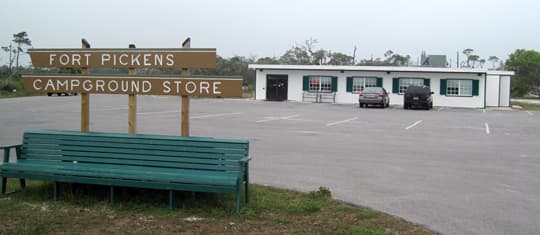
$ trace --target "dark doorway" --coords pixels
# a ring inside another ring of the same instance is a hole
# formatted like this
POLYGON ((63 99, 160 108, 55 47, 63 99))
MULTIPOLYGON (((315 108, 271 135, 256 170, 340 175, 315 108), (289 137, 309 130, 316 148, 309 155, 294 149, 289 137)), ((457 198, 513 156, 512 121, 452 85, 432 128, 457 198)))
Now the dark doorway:
POLYGON ((288 82, 288 75, 267 75, 267 82, 266 91, 267 89, 266 96, 266 100, 273 101, 283 101, 289 99, 287 98, 288 82))

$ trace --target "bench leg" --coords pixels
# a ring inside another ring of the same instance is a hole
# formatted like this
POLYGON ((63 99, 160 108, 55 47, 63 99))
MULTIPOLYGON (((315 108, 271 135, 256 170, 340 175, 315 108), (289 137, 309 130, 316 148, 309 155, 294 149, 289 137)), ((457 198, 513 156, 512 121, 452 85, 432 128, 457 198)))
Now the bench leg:
POLYGON ((113 204, 115 203, 115 191, 114 186, 111 186, 110 189, 110 203, 113 204))
POLYGON ((58 200, 59 196, 59 183, 57 182, 53 182, 53 200, 56 200, 54 201, 58 200))
POLYGON ((242 190, 242 183, 240 178, 237 182, 237 199, 236 212, 239 216, 241 210, 241 206, 242 190))
POLYGON ((5 194, 6 193, 7 181, 7 177, 2 177, 1 186, 1 194, 5 194))
POLYGON ((173 190, 169 190, 169 209, 171 210, 175 210, 174 199, 174 192, 173 190))
POLYGON ((25 189, 26 187, 26 180, 22 178, 20 180, 20 185, 21 189, 25 189))
POLYGON ((245 175, 246 173, 245 180, 245 198, 247 204, 249 201, 249 167, 246 163, 246 171, 245 175))

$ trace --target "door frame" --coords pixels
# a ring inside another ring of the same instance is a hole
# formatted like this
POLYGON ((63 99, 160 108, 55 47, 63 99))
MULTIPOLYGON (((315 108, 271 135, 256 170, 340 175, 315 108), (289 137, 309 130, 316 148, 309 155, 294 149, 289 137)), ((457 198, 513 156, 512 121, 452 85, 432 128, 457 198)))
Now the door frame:
POLYGON ((283 101, 288 100, 288 74, 267 74, 266 77, 266 100, 269 101, 283 101), (277 98, 269 98, 270 90, 269 86, 269 82, 271 77, 275 77, 277 81, 278 80, 284 80, 285 86, 282 96, 277 98))

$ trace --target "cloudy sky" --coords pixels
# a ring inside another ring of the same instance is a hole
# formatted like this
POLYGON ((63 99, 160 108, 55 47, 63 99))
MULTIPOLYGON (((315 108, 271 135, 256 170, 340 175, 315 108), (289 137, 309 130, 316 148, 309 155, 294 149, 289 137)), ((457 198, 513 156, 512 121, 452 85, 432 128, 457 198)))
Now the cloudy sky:
MULTIPOLYGON (((227 57, 236 55, 247 56, 279 56, 294 44, 313 38, 319 41, 316 47, 351 54, 355 45, 357 48, 357 58, 383 57, 384 52, 390 49, 401 54, 409 54, 415 61, 423 50, 430 54, 445 54, 455 63, 456 52, 470 47, 483 58, 494 55, 504 59, 517 48, 540 50, 540 1, 528 0, 376 0, 369 1, 355 0, 199 0, 193 1, 167 0, 90 0, 86 1, 70 0, 4 0, 0 9, 0 46, 9 45, 13 34, 22 31, 27 31, 35 48, 79 48, 81 38, 86 38, 94 48, 122 48, 133 42, 140 48, 177 48, 186 37, 192 37, 192 47, 207 48, 217 48, 218 54, 227 57)), ((7 55, 2 52, 0 58, 2 65, 6 62, 7 55)))

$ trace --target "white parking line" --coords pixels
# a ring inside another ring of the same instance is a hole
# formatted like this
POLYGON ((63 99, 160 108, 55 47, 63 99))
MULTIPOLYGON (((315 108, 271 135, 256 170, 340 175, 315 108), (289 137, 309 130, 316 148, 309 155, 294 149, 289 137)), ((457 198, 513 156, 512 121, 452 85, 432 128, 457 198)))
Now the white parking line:
POLYGON ((265 119, 256 121, 256 123, 269 122, 269 121, 280 120, 286 120, 294 118, 299 116, 301 115, 298 114, 289 116, 281 117, 266 117, 265 119))
POLYGON ((529 111, 528 111, 525 112, 531 116, 535 115, 531 112, 529 111))
POLYGON ((197 116, 193 116, 189 118, 191 119, 198 119, 214 117, 221 117, 225 116, 238 115, 243 114, 240 112, 235 112, 231 113, 227 113, 213 114, 212 114, 197 116))
POLYGON ((359 118, 357 117, 353 117, 355 118, 352 118, 344 120, 331 123, 326 124, 327 128, 329 126, 332 126, 348 122, 353 121, 359 118))
POLYGON ((488 134, 489 136, 490 132, 490 131, 488 123, 485 123, 485 130, 486 134, 488 134))
POLYGON ((408 130, 421 123, 422 123, 422 120, 418 120, 418 121, 405 128, 405 130, 408 130))

